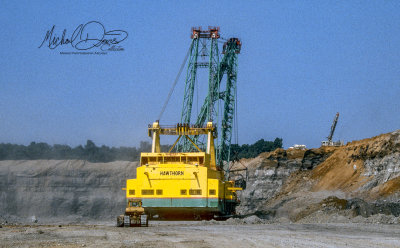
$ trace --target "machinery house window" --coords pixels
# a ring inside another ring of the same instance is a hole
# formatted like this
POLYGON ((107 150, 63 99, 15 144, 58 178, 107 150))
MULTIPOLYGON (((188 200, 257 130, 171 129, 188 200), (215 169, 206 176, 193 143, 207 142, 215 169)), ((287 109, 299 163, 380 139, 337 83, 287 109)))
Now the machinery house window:
POLYGON ((201 189, 190 189, 189 191, 189 195, 201 195, 202 194, 201 189))
POLYGON ((154 190, 150 189, 143 189, 142 191, 142 195, 154 195, 154 190))

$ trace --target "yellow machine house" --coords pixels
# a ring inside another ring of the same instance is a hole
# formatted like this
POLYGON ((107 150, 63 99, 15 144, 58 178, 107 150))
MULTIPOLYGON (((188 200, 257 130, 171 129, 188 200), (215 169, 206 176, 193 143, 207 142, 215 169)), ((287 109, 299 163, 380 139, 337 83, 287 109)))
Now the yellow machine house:
POLYGON ((153 217, 175 219, 189 218, 202 219, 210 219, 216 216, 225 216, 233 214, 235 207, 238 203, 235 191, 241 188, 235 188, 233 181, 224 181, 224 172, 216 167, 214 143, 214 138, 215 128, 210 121, 205 128, 190 127, 186 125, 178 125, 174 127, 160 127, 157 121, 149 128, 149 135, 153 137, 152 149, 152 153, 141 153, 140 167, 137 168, 137 178, 127 180, 126 191, 126 195, 127 199, 140 199, 144 208, 146 213, 151 218, 153 217), (160 152, 160 135, 179 135, 177 141, 182 137, 190 139, 189 135, 208 135, 207 151, 202 151, 195 145, 198 148, 198 152, 183 153, 164 153, 160 152))
POLYGON ((235 182, 230 180, 232 174, 231 141, 232 135, 235 131, 234 124, 237 128, 236 105, 237 63, 242 44, 238 38, 228 38, 223 44, 221 51, 219 47, 220 39, 219 27, 208 27, 208 31, 198 27, 191 30, 191 45, 158 119, 160 120, 181 72, 187 60, 187 70, 183 102, 180 123, 172 126, 160 126, 159 120, 148 126, 148 134, 152 139, 152 147, 151 152, 141 154, 140 165, 137 169, 136 179, 127 179, 126 186, 127 207, 124 215, 118 217, 118 225, 130 226, 147 223, 147 218, 154 219, 209 219, 214 218, 225 219, 235 214, 235 208, 239 202, 235 191, 243 189, 235 186, 235 182), (203 89, 207 89, 202 107, 198 109, 196 118, 192 110, 195 95, 199 99, 198 88, 195 93, 199 69, 207 69, 208 83, 203 89), (175 142, 168 151, 161 151, 160 140, 161 135, 172 135, 177 137, 175 142))

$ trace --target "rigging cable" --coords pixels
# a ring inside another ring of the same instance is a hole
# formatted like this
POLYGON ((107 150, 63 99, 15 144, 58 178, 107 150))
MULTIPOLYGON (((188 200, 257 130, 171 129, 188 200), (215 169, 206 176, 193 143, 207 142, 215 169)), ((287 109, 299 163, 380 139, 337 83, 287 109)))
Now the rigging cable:
POLYGON ((239 129, 238 124, 238 107, 236 106, 238 106, 237 102, 238 104, 237 90, 237 86, 236 84, 235 91, 235 116, 234 114, 235 120, 234 118, 235 124, 234 122, 235 130, 234 128, 236 143, 237 144, 239 145, 239 140, 238 133, 239 129))
POLYGON ((167 98, 160 113, 158 117, 158 120, 160 120, 166 108, 171 97, 173 92, 176 85, 179 80, 181 74, 188 58, 190 53, 192 49, 192 45, 191 45, 184 59, 183 63, 182 63, 179 71, 171 88, 167 98))

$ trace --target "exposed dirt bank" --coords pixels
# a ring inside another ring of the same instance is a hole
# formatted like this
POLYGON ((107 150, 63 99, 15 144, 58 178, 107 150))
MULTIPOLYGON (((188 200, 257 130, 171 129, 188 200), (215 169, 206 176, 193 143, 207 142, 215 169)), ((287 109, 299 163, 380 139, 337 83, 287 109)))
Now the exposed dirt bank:
POLYGON ((270 219, 286 218, 294 222, 300 221, 321 223, 328 220, 328 216, 344 221, 359 216, 367 217, 378 214, 390 215, 396 217, 400 216, 400 130, 368 139, 353 142, 341 147, 326 147, 304 151, 279 149, 274 152, 262 154, 253 160, 243 160, 235 166, 239 167, 241 163, 249 168, 249 178, 246 190, 239 193, 242 202, 238 209, 239 213, 243 215, 249 215, 254 214, 261 218, 270 219))

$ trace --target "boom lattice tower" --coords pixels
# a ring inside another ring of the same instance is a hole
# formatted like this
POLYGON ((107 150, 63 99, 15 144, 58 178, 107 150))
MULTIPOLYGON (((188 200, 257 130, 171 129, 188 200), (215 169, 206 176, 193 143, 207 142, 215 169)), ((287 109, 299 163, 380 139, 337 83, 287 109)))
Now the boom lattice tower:
POLYGON ((327 141, 322 141, 321 144, 323 146, 341 146, 343 145, 343 141, 339 141, 341 140, 334 142, 332 141, 333 137, 335 131, 339 116, 339 111, 335 116, 333 121, 329 135, 327 138, 327 141))
MULTIPOLYGON (((226 164, 230 162, 230 149, 234 117, 236 96, 237 72, 237 62, 241 47, 241 41, 237 38, 231 38, 224 43, 222 52, 223 56, 220 62, 220 57, 218 45, 218 40, 220 36, 218 27, 210 27, 204 31, 200 28, 192 28, 192 40, 188 65, 181 118, 181 123, 190 124, 192 119, 192 109, 197 73, 197 68, 208 68, 208 92, 194 125, 198 127, 204 126, 208 120, 217 124, 219 137, 216 149, 216 154, 217 166, 222 169, 227 168, 226 164), (208 57, 208 62, 199 62, 199 58, 203 58, 208 57), (219 113, 218 108, 220 103, 223 107, 223 112, 219 113), (223 84, 222 79, 226 75, 226 83, 223 84)), ((177 150, 181 152, 188 152, 196 150, 193 144, 184 138, 177 146, 177 150)), ((204 140, 200 140, 200 136, 196 135, 191 137, 196 144, 200 147, 204 147, 204 140)))

